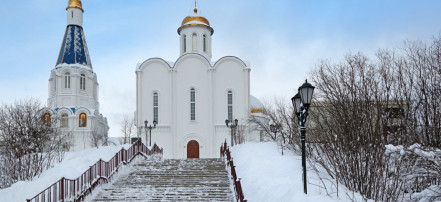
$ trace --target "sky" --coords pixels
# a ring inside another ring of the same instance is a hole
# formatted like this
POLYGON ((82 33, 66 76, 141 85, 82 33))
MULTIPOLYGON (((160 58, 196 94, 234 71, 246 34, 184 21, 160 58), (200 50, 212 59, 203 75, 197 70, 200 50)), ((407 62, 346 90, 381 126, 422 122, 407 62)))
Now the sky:
MULTIPOLYGON (((270 100, 275 97, 288 100, 294 95, 297 88, 309 77, 308 72, 321 60, 326 59, 336 63, 349 53, 361 52, 373 57, 378 49, 399 49, 405 40, 417 40, 429 43, 433 36, 441 35, 441 0, 371 0, 367 1, 355 0, 340 0, 336 1, 320 0, 197 0, 197 6, 200 14, 208 19, 214 31, 212 38, 212 62, 224 56, 236 56, 251 64, 251 94, 263 101, 270 100)), ((120 136, 120 123, 125 115, 132 116, 136 108, 136 84, 135 69, 137 64, 153 57, 160 57, 173 62, 179 57, 179 36, 176 31, 184 18, 193 13, 194 0, 133 0, 127 1, 117 0, 111 1, 83 0, 83 26, 94 71, 98 75, 100 111, 108 120, 110 128, 109 136, 120 136)), ((48 97, 48 80, 57 58, 66 25, 66 8, 68 0, 22 0, 20 1, 3 1, 0 11, 0 104, 8 104, 30 97, 39 99, 45 105, 48 97)))

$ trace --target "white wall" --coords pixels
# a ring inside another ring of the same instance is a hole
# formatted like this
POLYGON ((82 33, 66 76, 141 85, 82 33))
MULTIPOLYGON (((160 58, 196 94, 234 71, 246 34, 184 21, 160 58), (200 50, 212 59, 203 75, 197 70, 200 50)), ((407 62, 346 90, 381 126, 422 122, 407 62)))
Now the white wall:
MULTIPOLYGON (((153 121, 153 92, 157 91, 159 95, 159 123, 156 129, 152 129, 152 142, 156 142, 159 146, 164 148, 164 158, 186 158, 187 152, 187 143, 192 140, 198 141, 200 148, 200 158, 219 158, 219 147, 225 140, 230 138, 230 129, 225 126, 225 119, 227 119, 227 90, 233 90, 233 108, 234 118, 240 119, 240 123, 245 123, 249 115, 249 68, 239 59, 235 57, 223 57, 213 68, 204 56, 195 53, 181 55, 172 68, 162 59, 154 58, 146 61, 137 69, 137 109, 136 114, 138 126, 144 126, 144 120, 153 121), (196 120, 190 120, 190 89, 195 88, 196 96, 196 120)), ((145 142, 145 133, 143 128, 141 136, 145 142)))

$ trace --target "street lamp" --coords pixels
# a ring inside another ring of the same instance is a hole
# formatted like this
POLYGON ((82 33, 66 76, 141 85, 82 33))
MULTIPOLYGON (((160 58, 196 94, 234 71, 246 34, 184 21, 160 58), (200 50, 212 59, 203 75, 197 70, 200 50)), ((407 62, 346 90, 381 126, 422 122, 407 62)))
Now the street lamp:
POLYGON ((307 194, 306 173, 306 168, 305 145, 305 141, 306 129, 305 127, 306 119, 308 115, 308 110, 311 103, 313 92, 315 87, 313 86, 305 80, 305 83, 298 89, 298 93, 293 97, 291 99, 295 112, 296 115, 298 119, 298 123, 300 127, 301 136, 302 152, 302 159, 303 177, 304 189, 304 193, 307 194))
POLYGON ((155 128, 156 128, 156 124, 157 124, 156 120, 153 121, 153 127, 152 125, 148 126, 147 127, 148 121, 146 120, 144 121, 146 133, 146 141, 147 139, 147 129, 149 129, 150 135, 149 142, 149 146, 151 146, 151 130, 155 128))
POLYGON ((233 136, 235 140, 236 137, 236 131, 238 124, 238 119, 235 119, 233 124, 233 122, 229 123, 231 122, 227 119, 225 121, 226 126, 230 128, 231 128, 231 146, 234 146, 233 138, 233 136))
MULTIPOLYGON (((282 126, 281 128, 281 124, 277 123, 275 124, 271 124, 270 127, 270 131, 275 134, 275 138, 277 142, 277 133, 280 132, 281 132, 282 126)), ((282 156, 283 154, 283 143, 282 145, 282 156)))

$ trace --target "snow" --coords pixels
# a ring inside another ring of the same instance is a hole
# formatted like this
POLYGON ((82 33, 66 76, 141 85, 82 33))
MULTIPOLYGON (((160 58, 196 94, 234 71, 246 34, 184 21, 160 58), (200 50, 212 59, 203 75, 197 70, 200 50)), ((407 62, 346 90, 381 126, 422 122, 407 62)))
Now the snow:
MULTIPOLYGON (((348 196, 358 201, 362 201, 360 196, 349 191, 343 186, 339 184, 339 198, 335 189, 331 183, 327 181, 322 182, 317 175, 312 170, 308 169, 308 193, 306 196, 303 192, 301 157, 292 153, 285 151, 285 155, 282 156, 277 144, 272 142, 258 143, 251 143, 251 142, 232 147, 232 155, 238 176, 241 180, 243 190, 245 197, 248 201, 282 201, 286 202, 295 201, 349 201, 348 196), (323 183, 327 185, 327 191, 323 187, 323 183)), ((14 184, 8 188, 0 190, 0 197, 2 201, 23 201, 34 196, 63 177, 74 179, 78 177, 92 165, 100 159, 108 161, 123 147, 127 149, 131 145, 127 144, 126 145, 99 147, 77 152, 70 152, 66 153, 64 160, 50 169, 42 173, 40 177, 28 182, 21 181, 14 184)), ((320 174, 326 175, 324 171, 320 174)))
POLYGON ((339 184, 339 193, 340 198, 338 198, 335 191, 330 191, 331 184, 327 184, 328 188, 328 192, 331 192, 328 197, 326 190, 318 186, 322 183, 314 172, 307 168, 308 186, 307 184, 308 193, 306 196, 303 192, 301 157, 289 152, 285 152, 283 156, 281 154, 276 143, 272 142, 260 143, 254 143, 251 142, 235 146, 231 148, 234 165, 235 165, 238 178, 241 178, 241 182, 244 194, 246 200, 251 201, 282 201, 286 202, 295 201, 311 202, 324 201, 352 201, 347 197, 347 193, 361 202, 360 196, 349 191, 343 186, 339 184))
POLYGON ((37 178, 29 182, 20 181, 5 189, 0 189, 0 199, 3 201, 25 201, 25 200, 33 197, 63 177, 70 179, 76 179, 91 166, 100 159, 107 161, 111 159, 117 152, 123 148, 127 149, 132 145, 127 144, 125 145, 113 146, 109 146, 97 148, 93 148, 77 152, 67 152, 63 161, 52 168, 44 172, 37 178))

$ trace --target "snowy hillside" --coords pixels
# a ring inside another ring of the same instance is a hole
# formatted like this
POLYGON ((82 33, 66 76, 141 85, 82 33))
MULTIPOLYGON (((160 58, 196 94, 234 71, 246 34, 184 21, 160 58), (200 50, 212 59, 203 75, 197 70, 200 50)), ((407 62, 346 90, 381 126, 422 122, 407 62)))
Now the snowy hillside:
MULTIPOLYGON (((308 182, 308 196, 303 193, 301 157, 285 151, 285 155, 282 156, 275 142, 268 142, 266 143, 247 143, 235 146, 231 149, 234 163, 236 167, 238 178, 241 178, 245 198, 249 201, 282 201, 286 202, 295 201, 311 202, 326 201, 350 201, 347 194, 352 198, 361 201, 360 195, 353 196, 344 186, 339 185, 339 198, 335 190, 326 190, 322 188, 322 183, 314 172, 308 169, 307 174, 308 182)), ((329 184, 331 182, 323 182, 329 184)))
POLYGON ((35 178, 33 181, 27 182, 20 181, 5 189, 0 189, 0 197, 1 201, 11 202, 20 201, 25 201, 28 199, 33 197, 63 177, 70 179, 74 179, 79 177, 84 172, 92 165, 100 159, 107 161, 111 159, 121 148, 128 148, 130 145, 110 146, 94 148, 76 152, 68 152, 66 153, 63 161, 52 168, 42 173, 39 178, 35 178))
MULTIPOLYGON (((247 143, 233 147, 232 152, 233 159, 236 166, 238 176, 241 180, 245 197, 249 201, 282 201, 286 202, 293 201, 350 201, 347 197, 348 192, 343 186, 339 185, 339 198, 334 190, 327 190, 320 188, 322 183, 313 171, 308 170, 308 195, 303 194, 302 179, 301 157, 288 152, 283 157, 275 143, 270 142, 266 143, 247 143)), ((73 179, 79 176, 93 164, 101 158, 106 161, 110 159, 123 146, 110 146, 90 149, 78 152, 71 152, 67 153, 63 162, 46 171, 38 178, 30 182, 18 182, 6 189, 0 190, 0 198, 4 201, 24 201, 28 198, 32 197, 53 183, 64 177, 73 179)))

